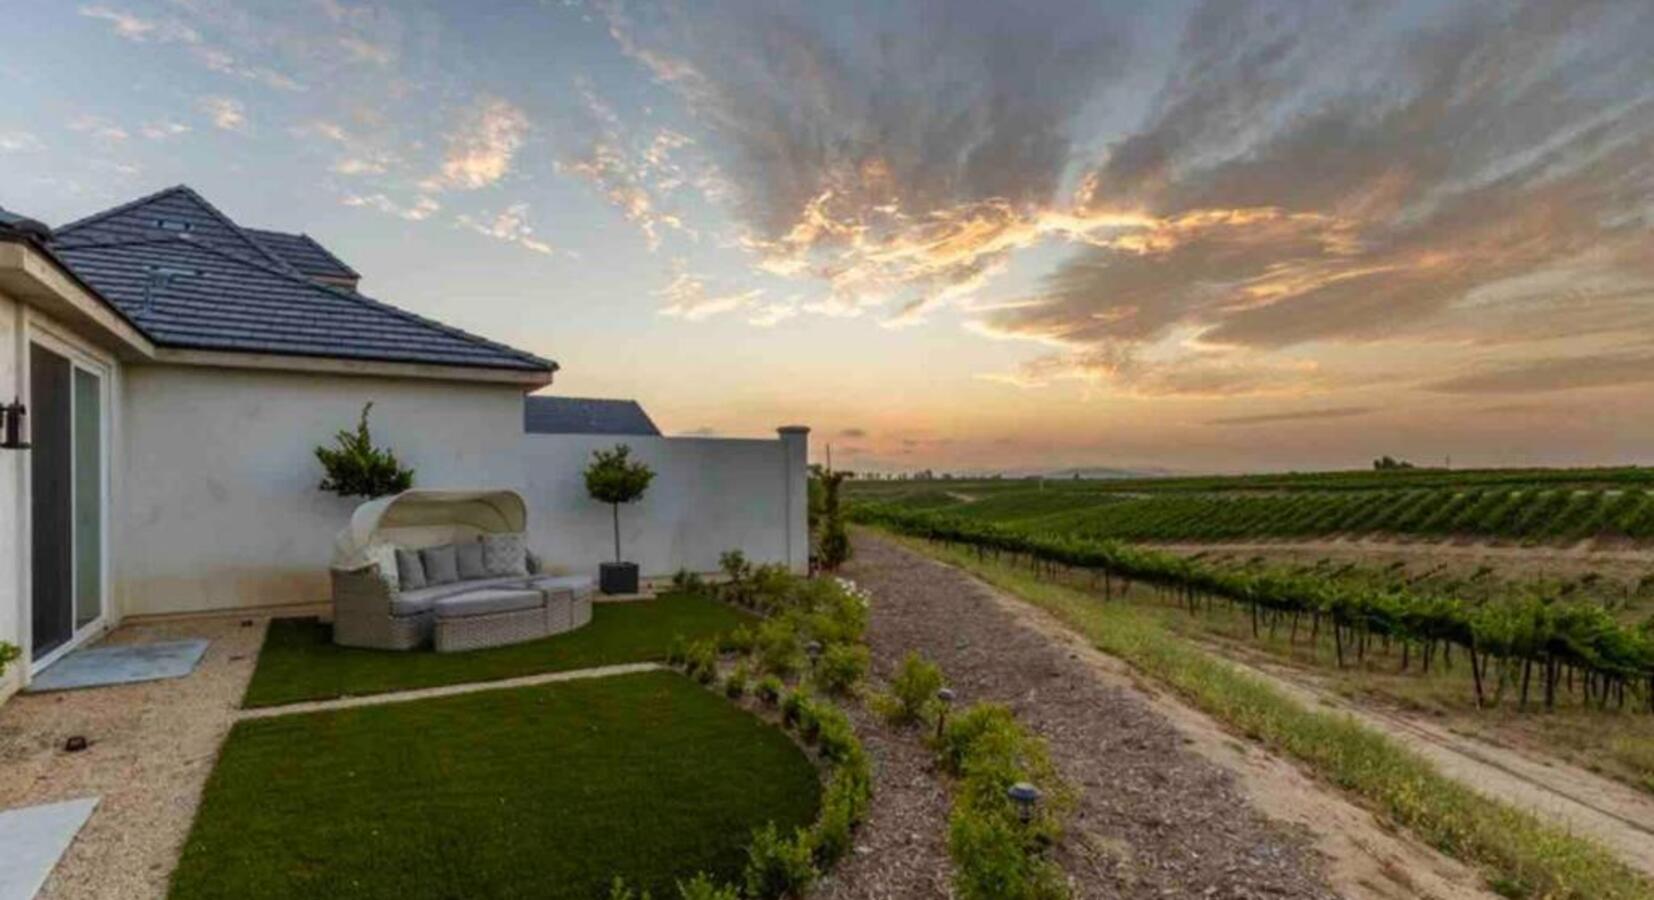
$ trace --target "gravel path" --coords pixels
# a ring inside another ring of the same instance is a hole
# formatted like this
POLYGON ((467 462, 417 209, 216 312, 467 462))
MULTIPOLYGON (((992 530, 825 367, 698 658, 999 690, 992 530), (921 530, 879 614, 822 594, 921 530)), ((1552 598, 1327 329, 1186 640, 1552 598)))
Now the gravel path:
POLYGON ((921 900, 949 898, 951 870, 944 837, 950 801, 931 763, 931 753, 912 732, 895 732, 864 708, 848 704, 846 710, 874 764, 874 798, 867 819, 856 832, 854 852, 835 866, 811 895, 812 900, 921 900))
MULTIPOLYGON (((875 677, 886 678, 909 649, 938 661, 964 703, 987 699, 1009 703, 1019 718, 1049 740, 1054 762, 1079 791, 1079 806, 1058 856, 1081 897, 1325 898, 1334 896, 1306 836, 1274 824, 1249 806, 1228 773, 1185 749, 1178 731, 1134 694, 1099 679, 1077 656, 1020 622, 997 604, 989 588, 963 574, 864 533, 856 535, 856 557, 843 573, 873 592, 870 634, 875 677)), ((929 881, 909 881, 925 890, 886 888, 874 872, 865 887, 858 880, 877 857, 902 853, 901 833, 938 835, 933 840, 909 840, 903 864, 911 869, 945 870, 945 800, 909 782, 925 772, 921 747, 889 745, 879 726, 869 725, 863 732, 880 767, 874 813, 858 838, 876 849, 847 865, 829 897, 946 896, 929 881)))
POLYGON ((124 626, 109 635, 102 644, 145 643, 199 637, 212 642, 196 670, 184 678, 86 690, 14 696, 0 711, 0 809, 97 795, 103 800, 48 879, 40 900, 100 898, 131 900, 162 897, 222 740, 233 723, 265 631, 265 617, 216 617, 124 626), (70 735, 85 735, 90 747, 72 755, 62 749, 70 735))

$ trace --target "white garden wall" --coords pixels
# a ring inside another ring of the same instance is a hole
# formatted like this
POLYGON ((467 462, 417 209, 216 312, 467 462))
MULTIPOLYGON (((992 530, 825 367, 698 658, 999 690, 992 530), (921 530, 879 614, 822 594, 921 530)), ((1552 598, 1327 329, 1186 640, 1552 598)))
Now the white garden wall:
POLYGON ((312 451, 342 428, 353 428, 364 402, 375 402, 370 422, 376 443, 392 448, 416 473, 419 487, 522 487, 522 389, 518 386, 356 376, 155 365, 127 367, 124 393, 124 498, 114 514, 117 525, 115 594, 126 616, 319 602, 331 596, 327 570, 334 538, 357 503, 316 490, 322 473, 312 451))
POLYGON ((614 559, 611 507, 588 498, 582 474, 594 450, 624 443, 657 473, 642 501, 621 506, 621 535, 624 558, 639 564, 644 577, 667 576, 681 569, 705 573, 716 572, 720 553, 738 547, 754 562, 778 562, 802 572, 808 564, 805 499, 807 429, 787 428, 774 440, 588 435, 524 435, 523 466, 527 483, 531 545, 553 564, 594 575, 600 563, 614 559))
MULTIPOLYGON (((25 452, 0 450, 0 640, 20 647, 26 644, 22 634, 24 623, 22 591, 25 563, 20 525, 25 520, 24 497, 25 462, 29 459, 25 452)), ((0 403, 8 403, 23 392, 20 367, 22 332, 21 327, 22 305, 0 293, 0 403)), ((19 659, 0 680, 0 701, 21 685, 21 674, 27 664, 19 659)))

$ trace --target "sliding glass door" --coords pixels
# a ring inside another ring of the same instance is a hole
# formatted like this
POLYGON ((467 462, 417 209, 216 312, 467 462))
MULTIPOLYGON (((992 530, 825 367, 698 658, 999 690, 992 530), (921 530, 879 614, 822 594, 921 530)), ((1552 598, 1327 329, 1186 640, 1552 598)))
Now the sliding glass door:
POLYGON ((101 371, 54 344, 30 343, 31 491, 31 661, 38 665, 61 652, 102 620, 104 609, 104 563, 106 420, 105 380, 101 371))

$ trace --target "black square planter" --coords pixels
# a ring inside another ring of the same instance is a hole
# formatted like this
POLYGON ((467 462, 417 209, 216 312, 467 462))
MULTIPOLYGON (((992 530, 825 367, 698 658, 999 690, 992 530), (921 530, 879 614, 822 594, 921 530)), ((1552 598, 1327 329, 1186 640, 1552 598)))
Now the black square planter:
POLYGON ((620 595, 635 594, 639 592, 639 569, 637 564, 628 562, 602 563, 600 567, 600 591, 606 595, 620 595))

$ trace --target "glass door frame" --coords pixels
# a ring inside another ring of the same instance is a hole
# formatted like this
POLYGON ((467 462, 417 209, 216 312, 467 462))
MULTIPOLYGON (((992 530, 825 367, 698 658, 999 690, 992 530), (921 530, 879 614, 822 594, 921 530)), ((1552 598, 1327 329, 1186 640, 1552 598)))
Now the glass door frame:
MULTIPOLYGON (((28 665, 31 676, 108 629, 111 618, 111 566, 110 562, 112 449, 114 436, 114 380, 117 369, 113 359, 42 316, 30 315, 25 321, 19 367, 23 375, 22 396, 30 396, 32 375, 28 349, 36 344, 67 359, 70 364, 70 421, 74 423, 74 373, 82 371, 97 377, 99 386, 99 462, 100 512, 99 607, 97 616, 80 626, 78 605, 80 597, 78 556, 72 560, 71 616, 72 636, 59 647, 28 665)), ((33 601, 31 561, 21 567, 23 582, 20 596, 26 607, 23 635, 32 642, 33 601)), ((32 560, 32 478, 25 476, 25 484, 30 484, 22 503, 27 520, 20 524, 24 560, 32 560)), ((78 490, 77 479, 71 477, 71 517, 78 506, 74 491, 78 490)), ((26 650, 25 658, 32 656, 32 646, 26 650)))

